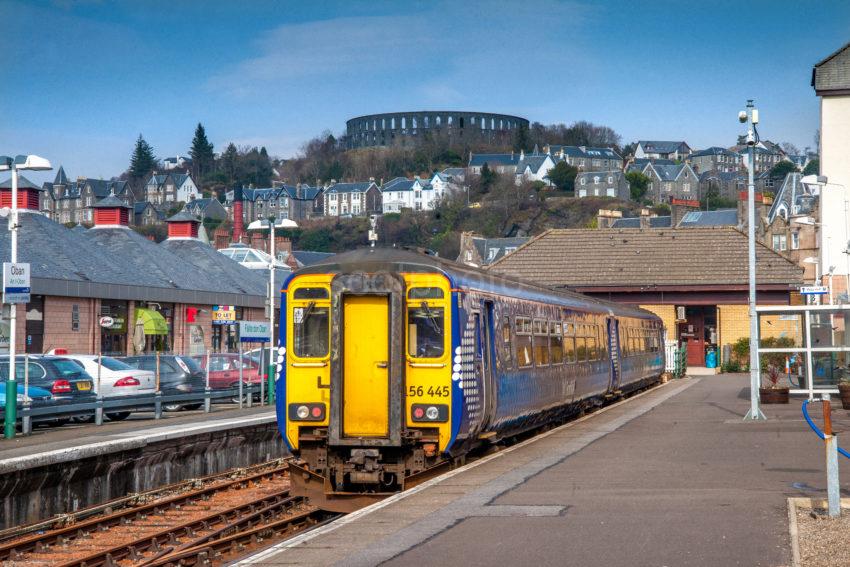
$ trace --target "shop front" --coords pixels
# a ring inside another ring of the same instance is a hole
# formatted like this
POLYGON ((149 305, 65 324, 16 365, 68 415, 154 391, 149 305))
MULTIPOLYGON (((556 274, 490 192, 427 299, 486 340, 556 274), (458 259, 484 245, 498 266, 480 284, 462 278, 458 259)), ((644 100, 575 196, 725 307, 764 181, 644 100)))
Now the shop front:
POLYGON ((219 305, 214 305, 212 313, 212 334, 211 341, 213 351, 228 353, 237 352, 239 340, 237 322, 243 319, 244 311, 242 307, 219 305))
POLYGON ((136 307, 134 315, 135 319, 133 338, 134 351, 138 353, 171 352, 172 338, 171 328, 168 321, 160 311, 151 306, 136 307))
POLYGON ((127 322, 128 304, 126 301, 106 300, 102 300, 101 304, 100 313, 100 317, 108 317, 112 319, 112 324, 106 327, 100 326, 101 337, 100 338, 101 350, 104 355, 115 356, 122 356, 127 354, 127 347, 128 330, 127 322))

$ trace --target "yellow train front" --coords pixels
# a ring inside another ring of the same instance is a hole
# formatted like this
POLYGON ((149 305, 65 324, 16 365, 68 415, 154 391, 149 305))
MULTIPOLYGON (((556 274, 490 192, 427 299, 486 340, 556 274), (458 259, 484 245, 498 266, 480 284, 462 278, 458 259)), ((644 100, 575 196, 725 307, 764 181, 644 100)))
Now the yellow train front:
POLYGON ((657 380, 664 367, 661 320, 646 311, 496 277, 483 271, 409 251, 393 249, 365 249, 338 255, 294 273, 282 286, 277 392, 278 428, 295 459, 291 468, 292 493, 310 497, 314 503, 328 510, 349 511, 412 485, 429 469, 460 459, 476 445, 489 443, 568 417, 576 412, 657 380))

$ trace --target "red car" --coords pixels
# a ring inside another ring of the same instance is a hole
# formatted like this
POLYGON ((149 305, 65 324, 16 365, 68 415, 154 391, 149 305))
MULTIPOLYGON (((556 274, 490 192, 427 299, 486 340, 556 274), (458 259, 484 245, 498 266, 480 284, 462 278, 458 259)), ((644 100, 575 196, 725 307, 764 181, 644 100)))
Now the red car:
MULTIPOLYGON (((238 354, 232 353, 212 353, 209 358, 210 369, 209 374, 209 384, 211 389, 220 389, 239 386, 239 371, 240 359, 238 354)), ((248 357, 243 355, 242 359, 242 379, 244 384, 254 384, 259 385, 265 376, 257 362, 248 357)), ((198 362, 206 373, 207 356, 203 355, 191 357, 198 362)))

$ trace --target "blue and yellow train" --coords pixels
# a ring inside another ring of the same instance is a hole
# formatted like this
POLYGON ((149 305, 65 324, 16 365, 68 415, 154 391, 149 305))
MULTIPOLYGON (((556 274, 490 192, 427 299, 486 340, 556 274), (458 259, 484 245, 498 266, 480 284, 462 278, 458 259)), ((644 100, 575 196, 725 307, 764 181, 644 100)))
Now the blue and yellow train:
POLYGON ((407 250, 371 248, 341 254, 292 274, 282 288, 277 409, 280 433, 296 459, 292 465, 293 492, 308 495, 327 508, 344 511, 403 488, 423 472, 445 463, 461 462, 470 449, 563 419, 581 410, 657 381, 664 368, 663 329, 659 318, 645 310, 594 299, 579 294, 539 287, 407 250))

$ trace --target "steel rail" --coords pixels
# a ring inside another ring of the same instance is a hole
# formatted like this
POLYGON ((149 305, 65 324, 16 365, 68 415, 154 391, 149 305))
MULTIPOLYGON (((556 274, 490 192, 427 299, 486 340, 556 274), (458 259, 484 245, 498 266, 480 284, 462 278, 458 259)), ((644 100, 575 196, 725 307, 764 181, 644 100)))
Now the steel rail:
POLYGON ((38 552, 55 545, 61 545, 78 538, 84 537, 91 531, 103 531, 115 526, 126 525, 136 519, 156 514, 163 510, 174 509, 209 497, 213 494, 231 489, 235 486, 252 482, 266 478, 284 474, 288 468, 287 464, 272 469, 237 478, 221 484, 217 484, 136 506, 131 506, 104 516, 96 516, 44 534, 38 534, 25 538, 0 544, 0 561, 14 559, 24 553, 38 552))

